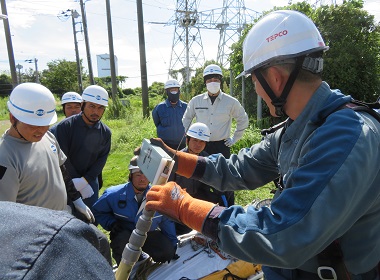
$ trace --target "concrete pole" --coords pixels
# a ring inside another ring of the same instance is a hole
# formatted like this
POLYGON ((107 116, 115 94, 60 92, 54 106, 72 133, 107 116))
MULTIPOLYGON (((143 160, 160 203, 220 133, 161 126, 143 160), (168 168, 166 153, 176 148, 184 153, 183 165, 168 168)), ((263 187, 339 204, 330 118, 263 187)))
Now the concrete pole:
POLYGON ((261 120, 262 118, 262 99, 258 94, 257 96, 257 120, 261 120))
POLYGON ((117 83, 116 79, 115 62, 114 50, 113 41, 112 27, 111 14, 110 1, 106 0, 107 23, 108 29, 108 39, 109 43, 110 61, 111 77, 112 89, 112 98, 114 101, 117 94, 117 83))
POLYGON ((17 76, 14 55, 11 37, 10 29, 9 20, 7 16, 7 11, 6 4, 5 0, 1 0, 1 5, 2 13, 4 16, 2 17, 3 19, 5 34, 6 42, 7 46, 9 63, 10 67, 10 71, 12 80, 12 84, 13 88, 18 85, 17 76))
POLYGON ((242 79, 242 105, 245 110, 246 110, 245 105, 245 94, 246 90, 245 83, 245 77, 243 74, 242 79))
POLYGON ((230 91, 230 95, 233 96, 234 96, 233 85, 234 85, 233 81, 234 82, 232 69, 230 69, 230 87, 229 85, 230 91))
POLYGON ((76 19, 79 15, 76 10, 71 10, 72 23, 73 27, 73 31, 75 48, 76 59, 77 69, 77 73, 79 92, 82 93, 83 91, 82 78, 81 69, 81 65, 79 55, 77 38, 76 34, 75 21, 75 17, 76 19))
POLYGON ((89 75, 90 84, 93 85, 95 84, 94 79, 92 64, 90 49, 88 33, 87 22, 85 9, 85 5, 83 1, 84 0, 80 0, 81 11, 82 17, 84 34, 86 49, 87 58, 89 75))
POLYGON ((37 65, 38 59, 36 58, 34 58, 35 68, 35 74, 36 78, 35 79, 36 83, 40 83, 39 76, 38 67, 38 63, 37 65))
POLYGON ((21 74, 20 70, 24 67, 22 65, 18 64, 17 63, 16 67, 18 70, 18 75, 19 77, 18 82, 20 85, 22 81, 21 80, 21 74))
POLYGON ((137 8, 138 30, 139 38, 140 60, 141 81, 142 91, 142 95, 143 117, 148 119, 149 115, 149 100, 148 93, 147 70, 146 64, 145 41, 144 32, 143 19, 143 15, 142 0, 136 0, 137 8))

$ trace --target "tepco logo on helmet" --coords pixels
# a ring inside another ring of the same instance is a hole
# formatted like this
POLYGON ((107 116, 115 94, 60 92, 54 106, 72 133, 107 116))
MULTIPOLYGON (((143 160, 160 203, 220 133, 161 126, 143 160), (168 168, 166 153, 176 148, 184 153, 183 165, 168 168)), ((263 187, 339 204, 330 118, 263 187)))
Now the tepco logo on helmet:
POLYGON ((45 113, 46 112, 42 109, 37 109, 35 112, 36 115, 39 116, 43 116, 45 113))
POLYGON ((267 42, 273 41, 274 40, 278 38, 279 37, 280 37, 284 36, 288 34, 288 31, 286 30, 282 30, 284 31, 281 31, 270 36, 266 38, 267 42))
POLYGON ((199 130, 197 134, 199 135, 197 136, 204 136, 205 135, 203 130, 199 130))
POLYGON ((96 98, 96 100, 101 100, 102 99, 100 95, 98 95, 94 98, 96 98))

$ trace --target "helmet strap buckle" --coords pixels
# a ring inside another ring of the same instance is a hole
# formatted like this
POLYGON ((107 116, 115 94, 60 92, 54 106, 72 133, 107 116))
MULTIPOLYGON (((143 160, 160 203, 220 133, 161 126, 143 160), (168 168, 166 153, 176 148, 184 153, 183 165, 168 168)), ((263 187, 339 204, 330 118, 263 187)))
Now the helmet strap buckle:
POLYGON ((302 69, 309 71, 316 74, 321 73, 323 69, 323 58, 321 57, 316 58, 307 56, 304 60, 302 65, 302 69))

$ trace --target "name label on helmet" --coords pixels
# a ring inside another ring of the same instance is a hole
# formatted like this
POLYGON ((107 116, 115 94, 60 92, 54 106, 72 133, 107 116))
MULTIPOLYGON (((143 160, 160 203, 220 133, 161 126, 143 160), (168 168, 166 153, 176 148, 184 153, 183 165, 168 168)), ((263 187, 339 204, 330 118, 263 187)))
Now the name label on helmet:
POLYGON ((286 30, 282 30, 284 31, 281 31, 270 36, 266 38, 267 42, 273 41, 274 40, 278 38, 279 37, 280 37, 284 36, 288 34, 288 31, 286 30))

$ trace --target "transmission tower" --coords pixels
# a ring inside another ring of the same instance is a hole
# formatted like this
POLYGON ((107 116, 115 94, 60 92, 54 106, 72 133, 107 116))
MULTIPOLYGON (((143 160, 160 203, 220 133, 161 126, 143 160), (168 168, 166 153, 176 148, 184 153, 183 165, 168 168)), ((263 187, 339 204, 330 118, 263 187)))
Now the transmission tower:
POLYGON ((244 4, 244 0, 223 0, 223 7, 199 13, 198 9, 200 0, 177 0, 177 4, 175 14, 172 18, 166 25, 171 24, 175 26, 171 57, 170 62, 169 75, 178 79, 178 74, 181 74, 183 82, 186 83, 190 82, 191 73, 195 68, 203 66, 205 59, 200 29, 206 29, 219 30, 220 35, 216 60, 225 67, 228 63, 228 57, 230 53, 229 47, 238 40, 247 22, 251 22, 261 14, 254 11, 252 16, 252 10, 248 11, 244 4))
POLYGON ((178 0, 173 22, 175 24, 175 28, 170 62, 169 75, 178 79, 178 73, 182 74, 182 80, 187 84, 190 80, 191 72, 196 67, 201 66, 204 61, 204 54, 200 31, 198 22, 199 18, 197 10, 198 5, 196 0, 178 0))
MULTIPOLYGON (((223 6, 220 18, 216 19, 216 28, 220 30, 220 34, 218 47, 217 58, 217 62, 224 66, 227 66, 230 53, 231 53, 230 48, 232 44, 236 42, 240 37, 242 32, 247 24, 246 18, 247 12, 244 2, 244 0, 223 0, 223 6)), ((256 16, 259 14, 257 12, 256 16)))

